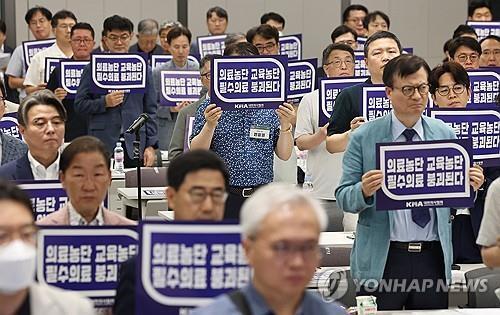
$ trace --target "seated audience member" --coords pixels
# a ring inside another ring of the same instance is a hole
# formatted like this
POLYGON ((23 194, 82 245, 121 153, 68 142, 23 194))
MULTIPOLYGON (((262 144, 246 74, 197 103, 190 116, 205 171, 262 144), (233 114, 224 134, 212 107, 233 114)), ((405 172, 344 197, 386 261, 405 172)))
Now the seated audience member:
POLYGON ((219 296, 210 304, 192 311, 191 315, 201 315, 224 314, 228 315, 247 314, 306 314, 323 315, 348 314, 345 310, 336 303, 323 301, 320 296, 307 291, 306 288, 319 263, 320 255, 318 243, 320 232, 325 230, 328 218, 317 201, 306 192, 282 183, 272 183, 261 189, 245 202, 241 213, 242 243, 248 263, 253 269, 253 276, 250 284, 239 290, 219 296))
MULTIPOLYGON (((0 20, 0 52, 2 52, 9 55, 10 58, 15 50, 6 43, 7 37, 7 29, 5 21, 0 20)), ((11 88, 7 81, 4 85, 4 90, 5 92, 3 96, 8 100, 15 103, 19 103, 19 94, 16 88, 11 88)), ((0 73, 2 73, 2 80, 1 78, 2 84, 9 79, 5 74, 6 69, 8 64, 4 64, 0 69, 0 73)))
MULTIPOLYGON (((3 133, 0 129, 0 165, 3 165, 9 162, 16 160, 26 154, 27 150, 26 144, 22 141, 10 135, 3 133)), ((0 80, 0 119, 2 118, 7 108, 5 96, 5 88, 4 84, 2 80, 0 80)))
MULTIPOLYGON (((229 170, 230 178, 229 194, 226 205, 225 218, 238 219, 242 203, 259 187, 272 182, 274 178, 273 165, 273 159, 274 153, 285 162, 291 156, 293 147, 292 124, 295 120, 295 110, 291 104, 283 103, 277 110, 265 109, 223 110, 207 98, 205 102, 201 104, 196 113, 191 139, 191 149, 209 149, 215 152, 223 159, 229 170), (254 142, 254 136, 250 135, 250 128, 259 130, 265 129, 267 134, 266 139, 260 139, 254 142)), ((225 48, 224 55, 229 56, 250 56, 259 54, 257 48, 252 44, 245 42, 232 45, 225 48)), ((266 43, 265 51, 269 48, 266 43)), ((270 28, 276 32, 275 28, 270 28)))
POLYGON ((477 241, 478 245, 482 246, 481 253, 484 264, 491 268, 496 268, 500 267, 500 177, 491 184, 486 198, 485 207, 485 212, 481 224, 477 241))
POLYGON ((442 61, 443 63, 448 61, 450 60, 449 53, 449 45, 453 39, 453 38, 449 39, 443 44, 443 49, 444 57, 442 61))
POLYGON ((149 62, 151 62, 151 56, 154 54, 162 54, 162 47, 157 44, 158 38, 158 22, 153 19, 144 19, 139 22, 137 28, 137 43, 129 47, 129 52, 139 52, 146 53, 148 57, 149 62))
POLYGON ((482 53, 481 45, 475 39, 468 37, 457 37, 452 40, 449 45, 449 51, 450 61, 454 61, 458 63, 467 70, 473 70, 479 68, 479 59, 482 53))
POLYGON ((388 16, 383 12, 379 11, 373 11, 375 12, 370 12, 365 18, 363 21, 363 25, 364 27, 367 31, 367 37, 371 36, 373 34, 378 31, 389 31, 390 25, 390 20, 388 16))
POLYGON ((480 67, 500 67, 500 37, 495 35, 490 35, 480 41, 482 52, 480 59, 479 58, 480 67))
POLYGON ((470 26, 463 24, 461 24, 454 30, 452 38, 463 37, 461 36, 469 37, 474 38, 472 39, 478 40, 478 37, 476 31, 470 26))
POLYGON ((224 41, 224 46, 227 47, 233 44, 239 43, 242 42, 246 42, 246 35, 242 33, 235 33, 233 34, 228 34, 224 41))
POLYGON ((374 34, 368 38, 364 46, 364 59, 367 67, 370 73, 370 77, 363 83, 357 84, 342 90, 337 97, 335 103, 335 110, 330 119, 328 127, 328 136, 326 144, 327 150, 331 153, 342 152, 345 150, 351 134, 354 130, 364 123, 364 118, 361 111, 361 91, 364 84, 383 84, 382 77, 385 65, 392 59, 400 55, 402 50, 399 39, 392 32, 381 31, 374 34))
POLYGON ((110 156, 104 144, 97 138, 90 136, 82 136, 72 141, 63 151, 60 158, 60 165, 59 178, 63 187, 69 198, 69 202, 63 207, 38 221, 37 224, 42 225, 77 225, 81 226, 124 225, 135 225, 135 222, 105 208, 103 203, 107 195, 108 189, 111 183, 110 156))
POLYGON ((5 314, 39 314, 62 315, 74 314, 85 315, 94 314, 93 303, 88 299, 75 292, 65 291, 61 289, 36 282, 35 277, 37 262, 36 258, 37 248, 37 229, 34 223, 34 211, 29 197, 19 188, 11 183, 0 181, 0 267, 2 271, 0 275, 0 313, 5 314))
MULTIPOLYGON (((222 35, 226 34, 226 30, 228 25, 228 15, 227 11, 223 8, 218 6, 216 6, 209 9, 206 14, 206 22, 208 31, 208 35, 222 35)), ((192 42, 191 50, 191 54, 199 59, 201 58, 197 40, 192 42)))
POLYGON ((270 25, 274 27, 278 30, 280 35, 282 35, 285 27, 285 19, 279 14, 274 12, 270 12, 262 15, 260 19, 260 24, 266 24, 270 25))
MULTIPOLYGON (((202 150, 195 150, 185 153, 172 160, 167 176, 168 184, 166 191, 169 207, 175 212, 175 221, 221 221, 224 214, 224 205, 227 193, 229 174, 222 160, 214 152, 202 150)), ((135 289, 137 256, 130 259, 123 264, 120 270, 119 278, 113 310, 114 315, 135 315, 135 289)))
MULTIPOLYGON (((453 218, 452 225, 452 232, 453 254, 454 263, 480 263, 481 259, 480 250, 475 241, 479 232, 479 228, 483 215, 485 197, 488 189, 489 183, 500 175, 500 167, 488 167, 483 169, 483 173, 485 178, 485 183, 482 188, 477 194, 473 208, 451 209, 451 213, 453 218)), ((470 97, 470 81, 467 73, 463 67, 459 64, 454 62, 447 62, 433 69, 429 78, 430 91, 435 105, 441 108, 465 108, 470 97)))
MULTIPOLYGON (((344 215, 342 211, 338 209, 335 203, 334 191, 340 180, 342 160, 342 154, 330 154, 326 149, 327 125, 319 127, 319 92, 317 89, 312 92, 305 95, 302 99, 298 108, 297 117, 297 123, 295 131, 295 139, 297 147, 301 150, 308 150, 307 159, 307 172, 311 175, 313 185, 312 192, 315 197, 319 199, 322 205, 325 209, 329 217, 329 224, 327 231, 355 230, 356 219, 357 215, 349 214, 344 215), (325 171, 324 167, 326 164, 334 173, 325 171)), ((322 61, 324 71, 328 78, 349 77, 354 75, 354 52, 350 46, 343 44, 330 44, 324 49, 322 61)))
POLYGON ((177 27, 182 27, 181 23, 177 21, 165 21, 167 22, 163 22, 160 26, 159 31, 160 44, 163 50, 163 54, 171 55, 170 54, 170 49, 167 38, 169 32, 172 28, 177 27))
POLYGON ((25 98, 18 109, 18 118, 19 130, 28 147, 28 152, 21 157, 6 164, 0 167, 0 178, 11 180, 53 180, 58 179, 59 165, 59 151, 64 139, 66 112, 64 107, 54 94, 48 90, 42 90, 33 93, 25 98))
POLYGON ((492 11, 490 6, 489 6, 487 1, 483 0, 474 0, 470 2, 468 9, 468 20, 473 21, 492 21, 493 19, 492 11))
POLYGON ((366 36, 367 32, 365 28, 363 23, 365 18, 368 14, 368 10, 365 6, 357 4, 352 4, 345 9, 342 16, 342 20, 343 24, 351 28, 356 32, 358 36, 366 36))
POLYGON ((358 48, 357 39, 358 36, 356 32, 351 28, 345 25, 342 25, 337 27, 332 31, 331 35, 331 39, 332 43, 336 43, 349 45, 354 51, 358 48))
MULTIPOLYGON (((66 109, 67 115, 67 119, 65 123, 65 142, 69 142, 76 138, 88 134, 88 116, 77 113, 74 107, 74 98, 67 97, 67 92, 62 86, 61 79, 61 66, 57 65, 52 72, 47 83, 47 89, 51 90, 62 103, 66 109)), ((78 22, 71 28, 71 45, 73 52, 73 57, 70 59, 77 61, 89 61, 95 43, 94 38, 94 31, 91 25, 87 23, 78 22)))
POLYGON ((169 147, 169 151, 168 158, 171 160, 183 153, 186 143, 186 128, 190 128, 187 122, 187 117, 194 117, 198 108, 206 99, 209 94, 210 84, 211 64, 211 60, 218 55, 207 55, 200 60, 200 76, 203 87, 207 92, 201 96, 199 100, 188 105, 181 109, 176 120, 169 147))

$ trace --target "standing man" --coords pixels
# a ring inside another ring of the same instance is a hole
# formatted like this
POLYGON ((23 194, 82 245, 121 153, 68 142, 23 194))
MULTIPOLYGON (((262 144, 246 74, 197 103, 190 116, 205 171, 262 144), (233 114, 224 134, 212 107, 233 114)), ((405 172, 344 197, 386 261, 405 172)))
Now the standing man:
POLYGON ((328 127, 327 149, 330 153, 343 152, 348 144, 350 133, 364 123, 364 118, 361 113, 360 95, 364 84, 383 84, 382 77, 385 65, 392 59, 400 55, 402 50, 399 39, 392 33, 385 31, 380 31, 369 37, 364 46, 364 52, 365 62, 370 73, 370 77, 365 82, 343 89, 336 98, 334 112, 330 119, 328 127))
MULTIPOLYGON (((19 93, 19 99, 21 102, 26 95, 24 83, 26 72, 26 68, 23 50, 23 46, 19 45, 15 49, 8 64, 6 72, 9 87, 13 89, 18 89, 19 93)), ((28 10, 25 16, 25 20, 28 25, 29 29, 36 40, 43 40, 47 39, 52 35, 51 28, 52 13, 44 7, 37 6, 28 10)))
POLYGON ((331 34, 331 39, 332 43, 336 43, 349 45, 353 50, 356 50, 358 46, 357 41, 358 34, 351 28, 345 25, 340 25, 333 30, 331 34))
POLYGON ((72 57, 73 53, 70 40, 71 28, 76 24, 77 20, 75 16, 72 12, 65 10, 61 10, 54 15, 51 21, 52 28, 56 38, 56 42, 50 47, 36 54, 32 59, 27 71, 24 85, 28 94, 46 87, 45 76, 45 60, 47 57, 58 58, 68 58, 72 57))
MULTIPOLYGON (((379 310, 420 309, 448 308, 447 282, 451 280, 452 253, 450 209, 446 208, 415 210, 405 209, 390 211, 376 211, 375 192, 380 189, 384 174, 375 168, 376 143, 385 142, 406 142, 430 140, 455 139, 455 131, 441 121, 422 116, 428 100, 430 67, 421 57, 410 55, 403 55, 390 61, 385 66, 383 77, 387 96, 391 100, 393 108, 391 113, 381 118, 368 122, 353 132, 343 159, 343 173, 341 182, 335 193, 340 207, 345 211, 359 214, 356 236, 351 255, 351 271, 354 280, 360 284, 358 295, 376 295, 379 310)), ((470 171, 470 183, 475 191, 482 185, 483 177, 479 168, 472 167, 470 171)))
POLYGON ((491 21, 493 20, 493 16, 491 8, 485 0, 474 0, 469 4, 468 11, 468 20, 471 21, 491 21))
MULTIPOLYGON (((308 150, 307 159, 307 172, 312 176, 313 189, 312 191, 315 197, 319 199, 329 216, 329 225, 327 231, 355 230, 355 215, 349 214, 345 216, 342 211, 337 208, 335 201, 334 192, 340 180, 342 159, 342 153, 334 154, 330 154, 326 149, 327 125, 319 127, 319 89, 314 91, 303 96, 298 108, 297 119, 297 123, 295 131, 295 139, 297 147, 301 150, 308 150), (325 172, 324 166, 327 165, 335 172, 325 172)), ((330 44, 324 49, 322 61, 323 68, 328 78, 350 77, 354 76, 354 52, 350 46, 343 44, 330 44)))
POLYGON ((151 19, 144 19, 139 22, 138 26, 137 43, 133 45, 129 48, 129 52, 139 52, 146 53, 150 65, 151 59, 153 54, 162 54, 163 52, 161 46, 157 44, 158 38, 159 29, 157 20, 151 19))
POLYGON ((285 25, 285 21, 284 17, 277 13, 273 12, 269 12, 262 15, 260 19, 260 24, 267 24, 272 26, 276 28, 281 36, 283 32, 285 25))
MULTIPOLYGON (((223 8, 218 6, 216 6, 209 9, 206 14, 206 22, 208 31, 208 35, 222 35, 226 34, 228 23, 228 15, 227 11, 223 8)), ((199 59, 201 58, 197 40, 192 43, 191 50, 192 55, 199 59)))
POLYGON ((365 18, 368 14, 368 10, 364 5, 354 4, 347 7, 342 16, 343 20, 343 24, 355 30, 358 36, 366 36, 367 31, 364 26, 363 22, 365 18))
MULTIPOLYGON (((126 93, 122 90, 109 92, 105 95, 94 94, 91 89, 92 81, 90 63, 83 71, 78 91, 75 98, 75 112, 89 116, 89 123, 88 134, 96 137, 104 142, 109 152, 113 152, 115 146, 123 133, 141 113, 146 113, 151 117, 140 131, 141 137, 141 145, 140 150, 145 166, 153 166, 155 162, 155 151, 158 147, 156 116, 157 107, 156 100, 156 92, 152 80, 151 67, 148 66, 146 76, 146 93, 126 93)), ((116 15, 104 19, 103 28, 105 33, 104 40, 111 53, 127 53, 132 35, 133 29, 133 23, 127 18, 116 15)), ((124 146, 125 154, 125 167, 131 167, 136 166, 133 157, 133 142, 136 136, 129 134, 124 134, 125 142, 124 146)))
POLYGON ((370 37, 372 35, 376 32, 381 31, 389 31, 390 25, 390 20, 388 16, 384 12, 380 11, 373 11, 375 12, 370 12, 365 18, 363 22, 364 27, 367 31, 367 37, 370 37))
POLYGON ((480 42, 482 53, 479 60, 480 67, 500 67, 500 37, 495 35, 490 35, 485 38, 483 38, 480 42))
MULTIPOLYGON (((47 86, 48 89, 55 93, 56 97, 61 101, 66 109, 67 115, 67 119, 65 125, 65 142, 70 142, 74 139, 80 136, 86 135, 88 131, 88 115, 83 115, 76 112, 73 98, 67 98, 67 91, 63 89, 60 79, 61 77, 61 68, 58 64, 51 73, 47 86)), ((95 43, 94 39, 95 35, 94 30, 90 24, 79 22, 74 25, 71 30, 71 45, 73 53, 73 57, 70 59, 77 61, 89 61, 91 53, 95 43)))
POLYGON ((479 68, 479 60, 482 53, 481 45, 473 38, 465 36, 461 36, 453 39, 449 45, 449 53, 450 61, 454 61, 458 63, 463 66, 467 70, 474 70, 479 68))

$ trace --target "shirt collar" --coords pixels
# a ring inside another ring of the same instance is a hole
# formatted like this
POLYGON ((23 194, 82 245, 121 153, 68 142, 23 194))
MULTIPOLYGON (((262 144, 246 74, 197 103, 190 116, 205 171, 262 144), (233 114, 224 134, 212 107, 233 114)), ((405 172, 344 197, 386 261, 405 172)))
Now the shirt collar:
MULTIPOLYGON (((398 138, 402 137, 402 133, 408 128, 402 124, 396 116, 395 117, 394 111, 391 111, 392 131, 392 138, 395 142, 398 138)), ((424 136, 424 132, 422 123, 422 119, 421 116, 412 128, 416 131, 416 132, 421 141, 425 139, 424 136)))
MULTIPOLYGON (((248 286, 242 289, 242 291, 249 303, 247 303, 251 306, 252 314, 257 315, 267 315, 272 313, 272 310, 271 310, 262 296, 255 288, 251 281, 248 286)), ((304 307, 308 302, 310 298, 305 291, 303 298, 294 314, 297 315, 305 315, 305 311, 304 307)))
POLYGON ((103 210, 103 209, 102 205, 100 205, 96 216, 91 222, 87 222, 76 210, 71 203, 71 201, 69 201, 67 205, 69 213, 69 219, 70 225, 75 226, 100 226, 104 225, 103 210))
POLYGON ((28 149, 28 154, 27 154, 33 174, 35 178, 35 180, 40 179, 58 179, 59 163, 60 156, 59 153, 55 161, 50 165, 46 168, 40 163, 32 156, 30 151, 28 149))

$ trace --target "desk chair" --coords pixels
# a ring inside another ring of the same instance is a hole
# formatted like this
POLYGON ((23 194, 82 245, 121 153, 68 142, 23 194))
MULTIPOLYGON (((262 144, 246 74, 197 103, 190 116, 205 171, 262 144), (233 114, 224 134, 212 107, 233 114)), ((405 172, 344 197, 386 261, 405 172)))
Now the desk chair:
POLYGON ((474 308, 496 308, 500 307, 500 301, 495 294, 495 290, 500 287, 500 270, 493 270, 487 267, 469 271, 465 273, 465 277, 468 290, 468 302, 467 307, 474 308))
MULTIPOLYGON (((167 187, 167 175, 168 167, 141 167, 141 187, 167 187)), ((125 173, 125 187, 137 187, 137 170, 133 169, 125 173)), ((138 218, 138 211, 136 208, 128 207, 126 209, 126 218, 138 218)), ((147 212, 145 212, 145 216, 157 216, 157 208, 152 208, 149 214, 146 208, 142 210, 147 212)), ((159 209, 162 210, 168 210, 166 209, 159 209)))

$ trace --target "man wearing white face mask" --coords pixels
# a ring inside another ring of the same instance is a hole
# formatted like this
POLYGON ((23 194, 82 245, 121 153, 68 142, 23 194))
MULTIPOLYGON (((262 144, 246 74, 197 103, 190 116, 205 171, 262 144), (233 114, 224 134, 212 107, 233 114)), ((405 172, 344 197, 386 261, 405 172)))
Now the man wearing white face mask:
POLYGON ((30 200, 26 194, 12 183, 0 181, 0 188, 0 308, 0 315, 22 314, 41 315, 64 315, 68 314, 89 315, 94 313, 91 301, 75 293, 66 291, 53 287, 36 283, 34 279, 36 267, 36 228, 34 222, 33 212, 30 200))

